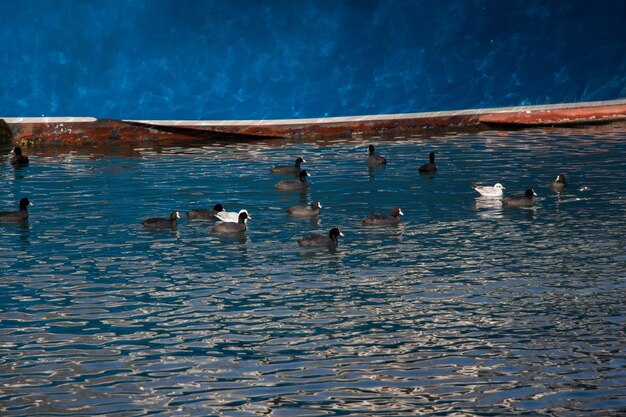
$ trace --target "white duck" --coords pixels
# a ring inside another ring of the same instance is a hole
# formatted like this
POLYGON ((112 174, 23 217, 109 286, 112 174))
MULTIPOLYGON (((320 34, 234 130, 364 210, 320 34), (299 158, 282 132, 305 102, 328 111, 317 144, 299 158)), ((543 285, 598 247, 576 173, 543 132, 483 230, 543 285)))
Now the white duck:
POLYGON ((472 184, 472 188, 474 189, 483 196, 488 197, 502 197, 504 188, 501 183, 497 183, 493 186, 483 186, 475 184, 472 184))
POLYGON ((247 214, 247 218, 251 218, 251 217, 247 211, 248 210, 243 209, 238 212, 234 212, 222 211, 215 214, 215 217, 219 220, 224 222, 233 223, 238 223, 241 213, 245 213, 247 214))

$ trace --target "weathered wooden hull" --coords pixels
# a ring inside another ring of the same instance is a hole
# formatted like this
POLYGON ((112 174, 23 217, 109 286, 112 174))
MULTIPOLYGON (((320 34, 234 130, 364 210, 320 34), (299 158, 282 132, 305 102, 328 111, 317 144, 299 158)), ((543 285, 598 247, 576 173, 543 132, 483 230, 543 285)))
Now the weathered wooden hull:
POLYGON ((85 118, 68 118, 0 119, 0 137, 18 144, 60 144, 64 145, 138 143, 154 142, 163 143, 180 143, 211 140, 243 141, 263 138, 342 137, 396 134, 403 132, 419 132, 434 129, 475 129, 499 127, 513 128, 537 125, 561 125, 603 123, 626 119, 626 99, 613 101, 525 107, 424 113, 307 119, 228 121, 140 121, 85 118))

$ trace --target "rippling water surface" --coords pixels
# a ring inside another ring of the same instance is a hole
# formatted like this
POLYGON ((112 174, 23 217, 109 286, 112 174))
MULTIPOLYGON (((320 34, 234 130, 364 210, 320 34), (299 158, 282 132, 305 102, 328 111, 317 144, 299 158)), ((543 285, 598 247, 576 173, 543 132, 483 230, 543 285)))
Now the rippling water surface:
POLYGON ((20 197, 28 196, 34 203, 28 225, 0 224, 0 414, 4 416, 55 416, 230 415, 234 416, 421 415, 616 415, 626 412, 625 304, 626 300, 626 124, 579 128, 449 134, 429 138, 411 137, 289 142, 275 141, 134 149, 130 152, 95 149, 29 148, 32 165, 15 171, 2 156, 0 210, 15 210, 20 197), (211 233, 211 222, 185 220, 185 210, 210 207, 219 202, 231 211, 247 208, 253 217, 247 234, 233 239, 211 233), (533 187, 540 196, 535 209, 508 209, 493 201, 480 199, 468 184, 503 182, 509 195, 533 187), (273 184, 285 178, 268 173, 269 166, 291 162, 301 154, 312 177, 308 193, 274 191, 273 184), (337 249, 302 250, 295 239, 311 233, 324 233, 336 225, 345 233, 337 249), (396 205, 406 214, 400 227, 363 227, 360 219, 373 212, 386 213, 396 205), (319 198, 324 208, 319 222, 286 218, 285 208, 319 198), (177 209, 183 216, 175 231, 146 231, 140 223, 146 217, 165 216, 177 209), (390 161, 386 169, 371 171, 365 164, 369 142, 390 161), (437 153, 439 171, 433 178, 416 174, 431 149, 437 153), (546 186, 560 171, 566 174, 571 185, 559 195, 546 186))

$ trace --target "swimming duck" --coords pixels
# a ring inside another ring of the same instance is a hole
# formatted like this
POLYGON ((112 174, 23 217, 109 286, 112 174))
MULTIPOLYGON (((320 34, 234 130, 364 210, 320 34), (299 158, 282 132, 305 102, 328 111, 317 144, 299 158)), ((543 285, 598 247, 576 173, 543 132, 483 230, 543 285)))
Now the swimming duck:
POLYGON ((537 195, 534 191, 535 190, 528 188, 523 195, 513 196, 506 197, 502 199, 503 206, 514 207, 532 207, 535 203, 537 195))
POLYGON ((393 208, 390 215, 385 215, 376 213, 363 219, 362 222, 365 225, 397 225, 400 221, 403 213, 400 208, 393 208))
POLYGON ((561 173, 557 175, 556 179, 550 182, 549 186, 556 192, 562 192, 567 186, 567 182, 564 174, 561 173))
POLYGON ((307 176, 310 176, 306 170, 302 170, 299 174, 299 180, 286 180, 278 182, 275 186, 276 189, 285 191, 288 190, 304 190, 308 187, 307 176))
POLYGON ((15 167, 19 167, 21 166, 28 165, 29 163, 29 158, 22 154, 22 151, 20 147, 16 146, 17 147, 14 147, 10 154, 13 155, 10 161, 11 165, 15 167))
POLYGON ((270 172, 277 174, 298 174, 301 170, 301 163, 306 162, 303 157, 299 156, 295 161, 295 166, 283 165, 279 165, 274 167, 270 169, 270 172))
POLYGON ((476 184, 471 184, 472 188, 476 190, 480 195, 487 197, 502 197, 504 188, 501 183, 497 183, 493 186, 484 186, 476 184))
POLYGON ((310 206, 295 206, 291 207, 286 210, 287 214, 290 215, 300 217, 305 217, 316 216, 320 215, 322 206, 320 202, 316 200, 316 201, 311 202, 310 206))
POLYGON ((418 171, 420 172, 418 173, 435 173, 437 172, 437 168, 435 164, 435 154, 434 152, 430 152, 429 157, 429 163, 423 165, 419 167, 418 171))
POLYGON ((10 211, 0 212, 0 221, 5 222, 17 222, 27 220, 29 216, 28 209, 27 209, 29 205, 33 205, 31 201, 27 198, 22 198, 19 203, 19 211, 10 211))
POLYGON ((306 247, 330 247, 337 246, 338 242, 338 236, 344 236, 338 228, 332 228, 329 232, 328 236, 316 234, 304 237, 298 239, 298 245, 306 247))
POLYGON ((187 212, 188 219, 214 220, 217 213, 224 212, 224 208, 223 208, 222 204, 216 204, 212 210, 204 209, 198 209, 192 210, 187 212))
POLYGON ((225 234, 231 234, 240 233, 246 231, 247 227, 246 223, 248 218, 252 218, 244 209, 239 214, 237 223, 229 222, 222 222, 218 223, 211 229, 215 232, 225 234))
POLYGON ((388 162, 387 161, 384 157, 375 154, 375 149, 373 145, 369 145, 368 149, 369 153, 368 160, 368 164, 373 165, 384 165, 388 162))
POLYGON ((223 211, 216 213, 215 218, 223 222, 238 223, 239 221, 240 215, 243 213, 250 214, 244 209, 243 209, 238 212, 231 212, 223 211))
POLYGON ((175 228, 177 224, 177 220, 180 216, 178 211, 172 211, 169 218, 149 218, 143 221, 143 225, 147 228, 155 229, 160 228, 175 228))

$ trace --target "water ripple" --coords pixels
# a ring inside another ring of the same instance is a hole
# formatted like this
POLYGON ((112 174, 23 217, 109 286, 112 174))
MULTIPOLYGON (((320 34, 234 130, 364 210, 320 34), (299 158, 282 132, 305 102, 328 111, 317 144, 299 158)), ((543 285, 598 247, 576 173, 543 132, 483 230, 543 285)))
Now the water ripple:
POLYGON ((191 148, 137 148, 132 155, 100 156, 74 153, 42 154, 30 149, 34 163, 15 176, 8 165, 1 172, 7 184, 1 205, 11 208, 22 194, 35 201, 28 225, 2 225, 0 300, 0 414, 9 416, 62 415, 296 415, 300 416, 359 415, 616 415, 625 410, 624 291, 626 276, 624 205, 626 161, 626 127, 615 124, 578 129, 534 129, 522 131, 451 134, 435 138, 371 138, 390 163, 383 171, 366 169, 367 143, 350 139, 286 142, 264 141, 241 144, 206 144, 191 148), (234 238, 214 235, 211 222, 182 220, 176 230, 145 231, 141 219, 220 203, 234 211, 246 207, 253 215, 247 235, 234 238), (535 210, 510 209, 476 195, 469 182, 503 182, 511 194, 533 186, 540 196, 535 210), (274 192, 273 184, 283 178, 268 173, 270 165, 291 162, 296 155, 303 155, 312 176, 310 190, 302 194, 274 192), (336 225, 345 233, 337 249, 299 249, 295 239, 310 233, 325 233, 336 225), (398 205, 406 215, 398 227, 365 227, 360 220, 372 212, 387 212, 398 205), (322 200, 322 216, 316 221, 287 218, 286 207, 322 200), (430 150, 437 152, 440 172, 432 178, 415 175, 430 150), (546 185, 559 172, 565 172, 572 185, 562 194, 553 193, 546 185))

